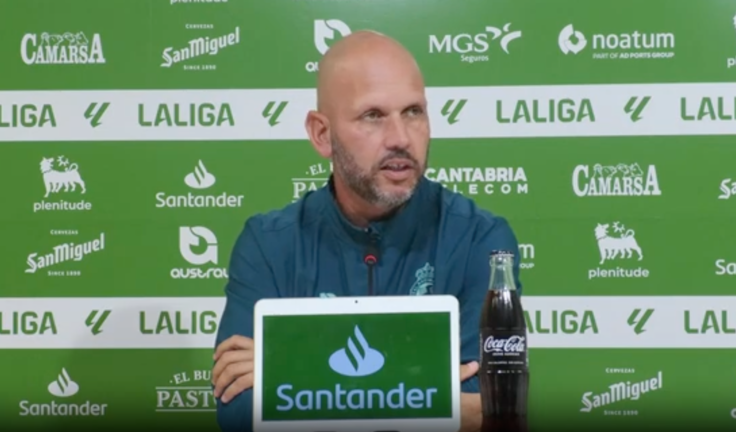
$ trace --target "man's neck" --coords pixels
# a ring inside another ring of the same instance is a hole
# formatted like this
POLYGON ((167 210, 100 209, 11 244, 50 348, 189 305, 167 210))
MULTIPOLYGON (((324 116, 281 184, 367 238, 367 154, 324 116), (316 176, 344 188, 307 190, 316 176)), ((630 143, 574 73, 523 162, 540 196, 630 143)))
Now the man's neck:
POLYGON ((370 222, 382 220, 390 217, 398 211, 402 206, 392 208, 378 207, 369 203, 356 194, 340 181, 335 178, 334 184, 335 200, 343 215, 353 224, 359 227, 363 228, 368 226, 370 222))

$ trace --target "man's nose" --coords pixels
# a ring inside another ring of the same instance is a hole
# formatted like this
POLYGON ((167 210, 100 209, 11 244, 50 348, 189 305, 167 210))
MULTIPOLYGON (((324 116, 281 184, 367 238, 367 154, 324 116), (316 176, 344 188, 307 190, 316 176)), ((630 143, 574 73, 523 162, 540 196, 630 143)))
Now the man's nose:
POLYGON ((398 115, 396 116, 391 116, 386 125, 385 138, 385 142, 388 147, 394 147, 405 148, 409 146, 410 142, 408 128, 405 120, 402 116, 398 115))

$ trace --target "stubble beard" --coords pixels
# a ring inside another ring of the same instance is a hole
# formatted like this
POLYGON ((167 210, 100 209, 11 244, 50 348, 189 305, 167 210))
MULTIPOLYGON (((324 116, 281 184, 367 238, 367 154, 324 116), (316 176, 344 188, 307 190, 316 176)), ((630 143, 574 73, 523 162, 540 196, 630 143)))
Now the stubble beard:
MULTIPOLYGON (((343 180, 348 188, 371 205, 389 210, 401 206, 411 198, 420 178, 415 178, 410 187, 404 190, 391 192, 385 191, 379 187, 377 177, 379 173, 378 164, 368 172, 363 172, 350 153, 345 151, 343 146, 337 141, 332 139, 332 147, 333 169, 343 180)), ((423 170, 412 156, 405 153, 399 156, 409 158, 416 164, 415 168, 421 177, 423 170)))

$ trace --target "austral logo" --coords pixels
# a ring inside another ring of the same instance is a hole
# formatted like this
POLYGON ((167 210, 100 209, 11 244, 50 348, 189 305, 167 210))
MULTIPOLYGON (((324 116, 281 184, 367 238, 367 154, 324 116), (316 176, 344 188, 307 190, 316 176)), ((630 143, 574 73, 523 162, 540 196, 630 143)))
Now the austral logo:
POLYGON ((37 65, 50 64, 54 65, 83 64, 106 64, 101 37, 98 33, 91 34, 91 39, 82 31, 59 33, 46 32, 38 33, 27 33, 22 37, 20 45, 20 53, 23 62, 28 65, 37 65))
POLYGON ((597 243, 599 255, 599 267, 588 270, 588 279, 603 278, 645 278, 649 276, 649 270, 641 267, 631 268, 630 264, 621 264, 612 269, 603 267, 610 261, 619 262, 639 262, 643 260, 643 252, 637 240, 635 230, 626 227, 619 221, 612 223, 598 223, 593 230, 597 243))
MULTIPOLYGON (((323 55, 329 50, 330 46, 327 40, 334 42, 338 41, 338 35, 343 38, 351 34, 351 30, 349 26, 342 21, 337 19, 329 19, 327 20, 314 20, 313 25, 313 31, 314 45, 319 54, 323 55)), ((319 61, 311 61, 306 63, 305 68, 307 72, 318 72, 319 61)))
POLYGON ((175 268, 171 270, 170 274, 173 279, 208 279, 212 278, 223 279, 228 278, 227 269, 216 267, 205 267, 205 265, 210 263, 217 267, 219 261, 218 244, 218 240, 213 232, 208 228, 201 226, 190 227, 184 226, 179 228, 179 248, 181 256, 190 264, 197 267, 185 268, 175 268), (200 253, 195 252, 193 248, 201 249, 202 246, 206 247, 204 251, 200 253))
POLYGON ((277 411, 286 412, 295 410, 304 411, 360 410, 397 410, 409 408, 416 410, 431 409, 434 403, 433 399, 437 392, 438 388, 406 388, 402 381, 395 387, 386 391, 386 382, 381 382, 379 387, 370 388, 370 377, 380 373, 389 357, 372 347, 358 326, 354 326, 352 337, 348 337, 346 346, 339 348, 330 355, 325 366, 339 376, 349 378, 350 384, 343 386, 338 382, 329 388, 296 390, 291 383, 280 384, 276 389, 277 397, 283 403, 276 406, 277 411))
POLYGON ((577 165, 572 172, 572 188, 577 197, 605 197, 624 196, 629 197, 658 196, 662 194, 655 165, 648 165, 645 172, 638 163, 620 163, 616 165, 604 165, 599 163, 592 165, 577 165))

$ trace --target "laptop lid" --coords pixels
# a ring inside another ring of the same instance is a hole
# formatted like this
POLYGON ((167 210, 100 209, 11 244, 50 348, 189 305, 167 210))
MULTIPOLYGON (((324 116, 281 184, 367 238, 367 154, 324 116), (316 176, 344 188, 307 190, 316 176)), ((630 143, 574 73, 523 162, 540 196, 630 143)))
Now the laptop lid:
POLYGON ((254 329, 255 356, 254 371, 253 425, 256 432, 375 431, 455 432, 460 429, 460 350, 459 307, 456 297, 445 295, 427 296, 353 297, 321 298, 265 299, 256 303, 254 329))

